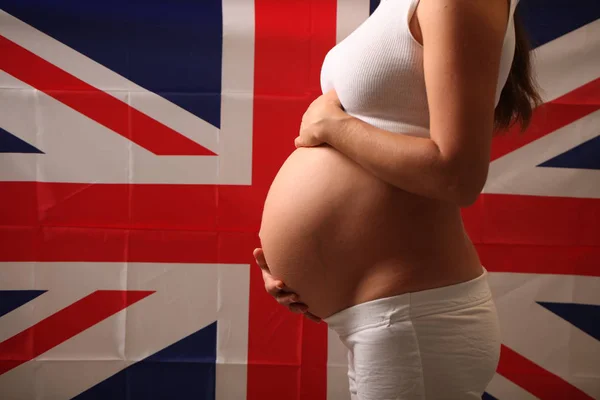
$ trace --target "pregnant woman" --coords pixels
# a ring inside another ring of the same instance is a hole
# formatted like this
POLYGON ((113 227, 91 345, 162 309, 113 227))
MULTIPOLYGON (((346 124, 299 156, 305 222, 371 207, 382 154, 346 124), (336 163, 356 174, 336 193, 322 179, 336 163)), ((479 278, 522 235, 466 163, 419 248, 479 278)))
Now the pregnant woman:
POLYGON ((480 399, 496 368, 500 351, 499 325, 485 270, 464 228, 459 208, 473 204, 487 179, 492 134, 517 122, 526 126, 539 99, 531 79, 527 41, 514 16, 517 0, 383 0, 377 10, 355 31, 330 51, 323 63, 321 78, 323 95, 313 101, 303 117, 295 151, 282 166, 271 187, 265 203, 260 236, 262 247, 253 253, 263 271, 267 291, 281 303, 316 320, 323 319, 348 348, 350 392, 354 400, 431 399, 480 399))

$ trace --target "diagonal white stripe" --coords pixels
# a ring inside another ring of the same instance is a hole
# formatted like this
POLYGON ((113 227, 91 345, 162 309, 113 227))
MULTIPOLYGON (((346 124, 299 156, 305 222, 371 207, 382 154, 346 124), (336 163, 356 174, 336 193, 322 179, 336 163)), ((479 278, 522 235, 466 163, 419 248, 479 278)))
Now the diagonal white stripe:
POLYGON ((541 89, 544 101, 551 101, 572 91, 600 77, 600 23, 600 19, 595 21, 562 36, 541 46, 533 51, 535 76, 541 89))
POLYGON ((600 181, 600 171, 596 170, 540 167, 536 166, 600 135, 598 128, 600 124, 600 110, 593 113, 512 152, 492 162, 488 174, 488 180, 483 191, 485 193, 515 194, 526 195, 586 198, 600 198, 600 185, 595 185, 590 183, 600 181))
POLYGON ((537 400, 538 398, 533 395, 514 383, 500 375, 496 374, 488 386, 486 390, 489 394, 500 400, 537 400))

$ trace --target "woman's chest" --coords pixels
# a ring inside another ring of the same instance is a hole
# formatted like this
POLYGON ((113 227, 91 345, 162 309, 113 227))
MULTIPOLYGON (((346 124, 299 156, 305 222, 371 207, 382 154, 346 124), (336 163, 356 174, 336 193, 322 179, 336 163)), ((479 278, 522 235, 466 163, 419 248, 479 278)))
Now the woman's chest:
POLYGON ((412 98, 423 96, 425 92, 421 46, 411 37, 408 26, 400 15, 390 18, 390 13, 398 14, 398 10, 379 10, 350 35, 332 49, 327 55, 323 63, 321 74, 321 86, 324 93, 335 88, 342 104, 348 112, 358 115, 387 115, 387 109, 401 111, 404 104, 409 104, 412 98))

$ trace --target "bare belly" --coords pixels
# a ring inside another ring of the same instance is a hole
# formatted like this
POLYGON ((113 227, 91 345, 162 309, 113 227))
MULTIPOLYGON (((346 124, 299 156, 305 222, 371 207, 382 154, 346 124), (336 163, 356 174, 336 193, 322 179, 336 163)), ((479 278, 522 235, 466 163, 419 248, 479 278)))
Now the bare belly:
POLYGON ((474 278, 481 273, 481 266, 473 246, 464 232, 459 208, 453 205, 413 195, 386 184, 331 147, 299 148, 285 162, 272 184, 264 206, 260 236, 265 257, 273 275, 297 293, 314 314, 324 318, 347 307, 378 298, 453 284, 474 278))

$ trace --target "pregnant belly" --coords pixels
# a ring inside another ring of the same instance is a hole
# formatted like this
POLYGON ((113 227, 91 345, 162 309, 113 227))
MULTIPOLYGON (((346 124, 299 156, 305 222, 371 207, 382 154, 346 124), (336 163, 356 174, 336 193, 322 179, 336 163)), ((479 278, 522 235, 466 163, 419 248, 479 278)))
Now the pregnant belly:
POLYGON ((432 243, 436 243, 437 251, 443 253, 447 236, 461 236, 461 216, 436 202, 412 195, 386 184, 331 147, 299 148, 284 163, 273 182, 265 202, 260 234, 261 244, 272 274, 286 283, 316 315, 324 317, 361 301, 361 296, 366 300, 394 294, 402 281, 406 281, 418 264, 422 271, 426 264, 440 264, 432 255, 432 243))

